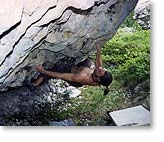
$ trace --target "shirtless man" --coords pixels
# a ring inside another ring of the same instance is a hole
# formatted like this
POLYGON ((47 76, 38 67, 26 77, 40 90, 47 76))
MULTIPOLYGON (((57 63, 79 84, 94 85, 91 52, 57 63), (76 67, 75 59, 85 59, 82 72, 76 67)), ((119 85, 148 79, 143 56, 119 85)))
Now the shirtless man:
POLYGON ((94 69, 89 68, 89 66, 75 66, 71 68, 70 73, 64 73, 48 70, 44 69, 41 65, 35 66, 36 70, 40 72, 43 76, 41 76, 32 84, 37 87, 38 86, 44 81, 44 76, 48 76, 50 78, 57 78, 70 82, 74 82, 82 85, 79 86, 88 85, 93 86, 97 86, 102 85, 106 87, 104 91, 104 95, 108 94, 109 90, 108 87, 111 83, 113 79, 111 73, 106 71, 103 67, 102 69, 101 51, 101 47, 99 43, 97 44, 96 45, 97 52, 96 56, 95 67, 94 69))

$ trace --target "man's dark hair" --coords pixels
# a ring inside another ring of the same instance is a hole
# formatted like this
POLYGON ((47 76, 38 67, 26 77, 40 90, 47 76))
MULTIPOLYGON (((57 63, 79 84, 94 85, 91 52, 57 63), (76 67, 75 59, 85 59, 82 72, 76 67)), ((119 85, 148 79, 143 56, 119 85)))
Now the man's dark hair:
POLYGON ((109 88, 108 87, 111 83, 113 79, 112 74, 109 72, 105 71, 104 75, 100 77, 100 83, 99 81, 100 85, 102 85, 106 87, 104 91, 104 95, 107 95, 109 91, 109 88))

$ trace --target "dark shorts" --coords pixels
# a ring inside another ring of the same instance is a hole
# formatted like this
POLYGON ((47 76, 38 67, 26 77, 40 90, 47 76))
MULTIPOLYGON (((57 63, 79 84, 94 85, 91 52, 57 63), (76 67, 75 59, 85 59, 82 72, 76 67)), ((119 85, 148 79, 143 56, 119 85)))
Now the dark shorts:
MULTIPOLYGON (((71 73, 71 70, 73 66, 74 68, 75 64, 74 67, 73 65, 65 64, 59 64, 61 65, 57 64, 53 67, 46 70, 57 72, 64 73, 71 73)), ((86 59, 85 60, 81 62, 76 65, 77 66, 79 67, 83 66, 81 67, 86 67, 90 68, 92 64, 91 59, 88 58, 86 59)), ((82 84, 77 82, 67 81, 69 84, 70 85, 76 87, 81 87, 84 85, 82 84)), ((44 81, 46 81, 50 79, 52 79, 52 77, 50 77, 44 74, 40 74, 39 76, 44 78, 44 81)))

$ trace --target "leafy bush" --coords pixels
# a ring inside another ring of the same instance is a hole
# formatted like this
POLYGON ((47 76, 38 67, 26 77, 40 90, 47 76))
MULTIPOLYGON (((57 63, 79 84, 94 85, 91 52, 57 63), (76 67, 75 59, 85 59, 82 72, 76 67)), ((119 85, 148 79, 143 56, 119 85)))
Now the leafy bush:
POLYGON ((117 81, 123 81, 123 85, 127 87, 133 92, 136 85, 148 79, 149 79, 150 73, 150 31, 138 30, 136 32, 136 30, 135 27, 133 28, 135 31, 133 32, 125 32, 123 28, 120 28, 114 37, 109 41, 106 44, 102 51, 102 58, 106 65, 110 66, 111 69, 117 81))

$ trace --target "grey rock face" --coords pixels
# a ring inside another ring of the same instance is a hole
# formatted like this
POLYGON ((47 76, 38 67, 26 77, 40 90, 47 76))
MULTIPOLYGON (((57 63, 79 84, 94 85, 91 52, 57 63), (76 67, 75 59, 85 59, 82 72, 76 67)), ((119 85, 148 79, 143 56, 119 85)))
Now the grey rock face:
POLYGON ((0 126, 6 126, 17 125, 26 126, 33 125, 31 126, 44 125, 48 125, 48 123, 51 118, 56 119, 53 114, 56 110, 58 106, 71 97, 69 94, 72 94, 72 90, 70 90, 66 83, 63 81, 58 82, 54 80, 49 80, 48 83, 44 84, 36 89, 35 91, 30 91, 27 87, 23 87, 1 93, 0 98, 0 126))
POLYGON ((135 12, 134 17, 137 21, 138 20, 139 25, 145 30, 150 29, 150 13, 151 5, 150 0, 139 0, 139 1, 135 9, 135 12))
MULTIPOLYGON (((45 92, 49 92, 47 96, 49 98, 55 91, 55 87, 50 90, 46 90, 54 85, 46 84, 34 93, 32 93, 25 87, 20 88, 25 80, 30 80, 37 77, 39 74, 33 67, 33 65, 42 64, 46 68, 51 67, 57 63, 64 64, 76 64, 91 55, 95 50, 94 44, 97 40, 106 41, 113 37, 117 29, 127 16, 134 8, 138 0, 22 0, 5 0, 0 6, 0 84, 0 119, 1 125, 5 124, 5 118, 12 116, 21 112, 27 113, 27 117, 30 114, 36 114, 42 110, 35 105, 38 101, 42 105, 47 104, 48 100, 44 97, 45 92)), ((54 104, 58 104, 60 98, 57 94, 58 98, 50 103, 50 110, 54 104)))
POLYGON ((33 78, 37 73, 32 68, 33 65, 38 64, 42 64, 46 67, 52 66, 56 63, 65 61, 69 63, 69 61, 75 64, 93 53, 95 41, 100 40, 106 41, 114 35, 117 29, 124 19, 131 11, 135 6, 138 0, 83 0, 82 2, 79 0, 73 1, 75 0, 40 0, 28 1, 14 0, 11 2, 8 0, 5 2, 11 5, 6 4, 8 9, 6 11, 5 7, 1 6, 4 12, 5 16, 0 15, 0 20, 3 24, 0 27, 0 50, 1 48, 0 57, 0 91, 4 91, 8 89, 8 87, 14 87, 21 86, 25 78, 33 78))

